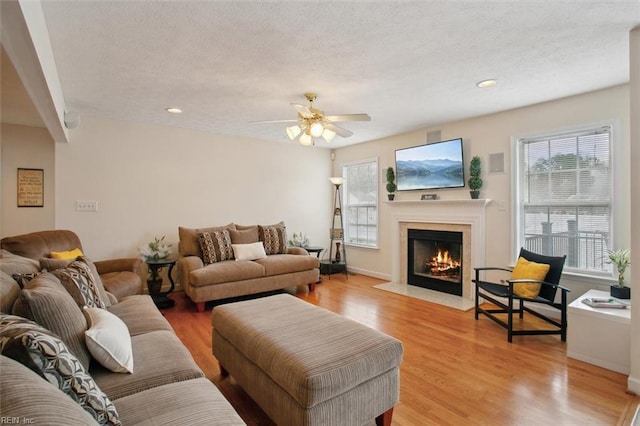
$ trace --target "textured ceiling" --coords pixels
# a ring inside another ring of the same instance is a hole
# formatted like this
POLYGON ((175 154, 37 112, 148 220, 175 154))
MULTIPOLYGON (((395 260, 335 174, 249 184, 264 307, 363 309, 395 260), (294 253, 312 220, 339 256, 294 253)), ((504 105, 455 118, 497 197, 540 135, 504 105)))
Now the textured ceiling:
POLYGON ((249 123, 256 120, 294 119, 296 114, 290 102, 306 103, 303 94, 311 90, 319 95, 315 105, 329 114, 369 113, 372 122, 344 123, 355 134, 347 139, 336 138, 330 145, 318 140, 317 146, 338 147, 432 126, 444 122, 501 111, 629 82, 629 30, 640 23, 640 1, 578 2, 389 2, 91 1, 43 1, 43 7, 67 108, 82 115, 98 115, 120 120, 152 123, 292 143, 285 137, 283 124, 249 123), (486 78, 496 78, 499 84, 491 89, 477 89, 475 83, 486 78), (170 105, 184 109, 181 115, 170 115, 163 110, 170 105))

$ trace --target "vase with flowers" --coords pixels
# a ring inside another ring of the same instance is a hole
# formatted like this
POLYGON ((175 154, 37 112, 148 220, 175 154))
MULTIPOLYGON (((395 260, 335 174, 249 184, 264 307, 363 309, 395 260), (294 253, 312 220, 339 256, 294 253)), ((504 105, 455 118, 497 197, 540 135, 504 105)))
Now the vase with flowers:
POLYGON ((618 275, 618 281, 617 285, 612 285, 610 288, 610 292, 611 296, 621 299, 630 299, 630 288, 625 286, 624 276, 626 268, 630 266, 630 253, 629 249, 619 249, 617 250, 607 250, 608 258, 606 263, 615 265, 618 275))
POLYGON ((145 262, 162 260, 168 258, 172 251, 171 244, 164 243, 165 235, 160 238, 154 237, 154 240, 143 246, 139 248, 139 250, 141 257, 145 262))

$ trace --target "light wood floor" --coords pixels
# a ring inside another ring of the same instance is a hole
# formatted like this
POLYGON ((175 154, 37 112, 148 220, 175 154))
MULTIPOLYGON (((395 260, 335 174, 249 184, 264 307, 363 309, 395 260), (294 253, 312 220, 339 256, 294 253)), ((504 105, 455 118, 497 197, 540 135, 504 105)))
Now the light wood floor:
MULTIPOLYGON (((640 399, 626 393, 626 376, 566 357, 566 345, 556 336, 516 336, 512 344, 507 343, 505 331, 485 317, 475 321, 473 311, 465 312, 383 291, 371 287, 384 281, 365 276, 335 274, 317 286, 315 292, 309 294, 300 286, 297 296, 309 302, 370 326, 401 340, 404 346, 404 357, 401 367, 401 396, 393 415, 393 425, 629 425, 640 399)), ((271 421, 231 378, 222 379, 217 363, 211 352, 211 303, 203 313, 197 313, 195 305, 180 291, 173 295, 176 306, 163 312, 208 378, 219 387, 248 425, 273 425, 271 421)))

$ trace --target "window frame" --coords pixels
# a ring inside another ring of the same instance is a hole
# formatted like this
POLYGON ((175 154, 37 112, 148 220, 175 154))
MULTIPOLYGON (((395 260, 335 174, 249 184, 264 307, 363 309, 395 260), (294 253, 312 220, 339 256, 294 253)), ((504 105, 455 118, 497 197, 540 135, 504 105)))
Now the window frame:
MULTIPOLYGON (((610 165, 609 188, 611 196, 608 204, 609 210, 609 238, 607 242, 611 248, 615 248, 620 230, 618 222, 617 192, 616 188, 619 184, 619 170, 621 166, 618 161, 620 145, 619 139, 620 135, 618 122, 610 120, 601 122, 580 125, 539 133, 530 133, 512 137, 511 151, 512 155, 512 179, 511 204, 512 210, 511 221, 512 243, 512 261, 515 265, 520 248, 525 246, 522 214, 524 207, 523 194, 521 194, 521 181, 525 170, 521 170, 520 157, 525 146, 524 140, 560 139, 564 137, 583 134, 603 128, 608 128, 609 136, 609 149, 610 165)), ((592 270, 573 268, 568 268, 566 264, 562 274, 596 282, 617 280, 613 266, 607 271, 600 272, 592 270)), ((581 203, 576 203, 577 208, 581 203)), ((552 208, 553 203, 549 203, 552 208)))
POLYGON ((346 246, 370 249, 379 249, 379 233, 380 211, 379 204, 380 200, 379 191, 380 172, 379 167, 379 160, 377 156, 364 159, 347 162, 342 164, 342 174, 344 181, 342 198, 344 237, 343 242, 346 246), (376 222, 374 226, 375 238, 375 245, 371 244, 365 244, 349 241, 349 218, 348 189, 349 181, 346 169, 349 167, 364 165, 366 164, 373 164, 376 171, 375 182, 374 181, 376 198, 375 205, 370 205, 376 209, 376 222))

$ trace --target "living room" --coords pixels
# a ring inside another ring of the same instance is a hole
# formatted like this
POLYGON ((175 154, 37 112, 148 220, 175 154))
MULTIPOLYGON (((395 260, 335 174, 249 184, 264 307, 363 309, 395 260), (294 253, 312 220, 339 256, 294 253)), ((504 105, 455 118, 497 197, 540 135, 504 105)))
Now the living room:
MULTIPOLYGON (((490 254, 491 263, 505 266, 514 262, 512 219, 515 209, 512 186, 513 142, 515 138, 573 128, 587 124, 610 123, 614 125, 613 145, 615 202, 613 239, 618 247, 630 247, 635 266, 640 250, 637 225, 631 222, 638 214, 638 196, 630 184, 637 180, 638 138, 637 107, 639 100, 637 73, 632 73, 629 82, 588 92, 470 118, 439 122, 404 132, 334 149, 307 148, 283 138, 276 141, 184 128, 176 117, 167 117, 167 124, 134 122, 88 113, 81 113, 77 127, 68 130, 68 144, 57 141, 43 122, 32 125, 4 122, 12 113, 2 108, 2 237, 48 229, 71 229, 80 235, 85 250, 95 259, 138 256, 138 248, 155 237, 165 236, 168 243, 177 249, 179 226, 193 227, 223 225, 233 222, 241 224, 286 222, 288 232, 304 232, 314 245, 327 246, 334 189, 327 178, 342 174, 342 166, 354 161, 376 157, 379 171, 378 248, 347 247, 349 268, 352 272, 385 280, 392 280, 392 227, 393 205, 385 201, 383 169, 394 164, 395 149, 425 144, 429 132, 439 132, 441 140, 463 137, 466 163, 475 155, 483 158, 484 171, 481 198, 492 199, 486 210, 485 252, 490 254), (44 169, 44 207, 22 209, 16 205, 16 168, 44 169), (491 173, 487 168, 490 154, 504 153, 504 171, 491 173), (77 211, 77 200, 97 200, 97 211, 77 211)), ((607 289, 609 281, 566 276, 562 283, 572 290, 572 300, 592 288, 607 289)), ((20 73, 16 72, 3 48, 2 65, 2 89, 22 85, 20 73)), ((633 356, 628 388, 639 393, 640 373, 639 356, 633 356)), ((435 191, 441 200, 469 199, 466 188, 435 191)), ((632 326, 636 337, 640 324, 637 302, 632 299, 632 326)), ((399 192, 395 199, 402 201, 418 199, 419 192, 399 192)), ((632 354, 640 353, 640 340, 632 337, 632 354)), ((637 65, 640 59, 630 47, 630 62, 637 65)), ((627 273, 627 280, 634 291, 633 272, 633 266, 627 273)), ((27 110, 39 112, 38 108, 27 104, 27 110)), ((638 39, 636 28, 631 37, 638 39)))

